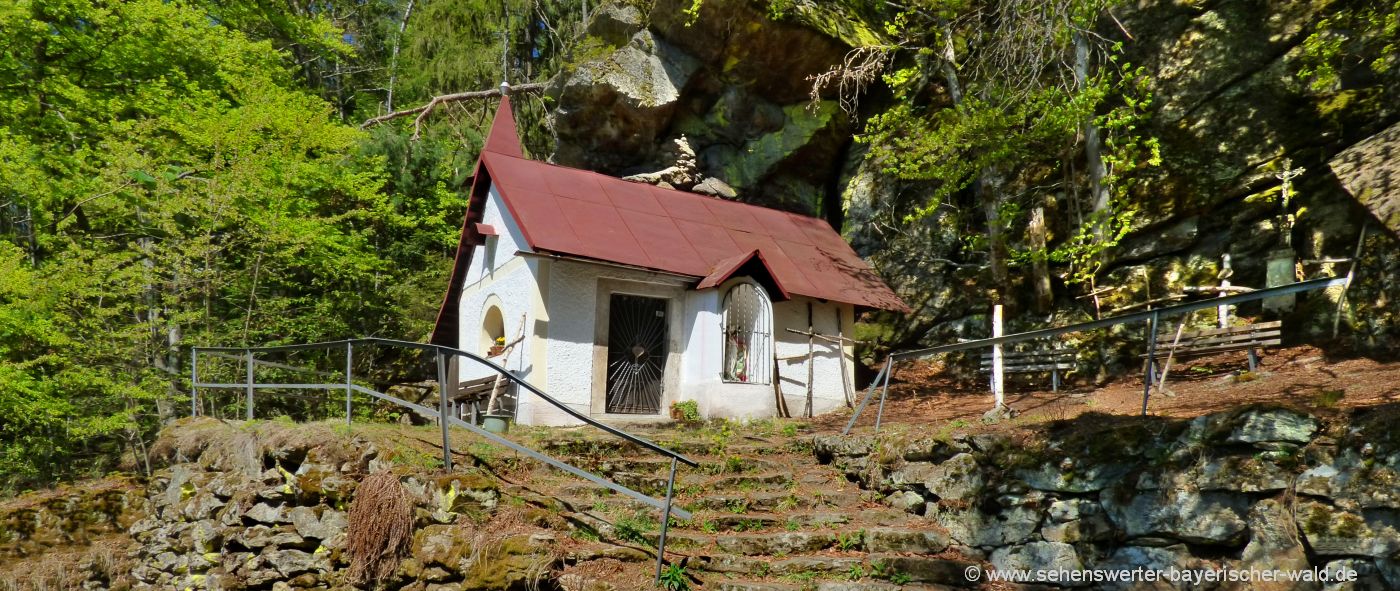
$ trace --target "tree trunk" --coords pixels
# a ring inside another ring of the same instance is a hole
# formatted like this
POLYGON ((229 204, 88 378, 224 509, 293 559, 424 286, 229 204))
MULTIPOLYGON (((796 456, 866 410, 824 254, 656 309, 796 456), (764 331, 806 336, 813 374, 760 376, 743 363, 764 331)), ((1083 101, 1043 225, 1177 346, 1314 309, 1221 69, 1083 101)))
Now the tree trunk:
MULTIPOLYGON (((1090 210, 1090 223, 1094 224, 1094 235, 1097 243, 1102 244, 1106 237, 1106 223, 1110 204, 1108 188, 1103 184, 1106 172, 1101 153, 1101 131, 1094 122, 1093 113, 1085 118, 1081 124, 1084 136, 1086 164, 1088 177, 1090 210)), ((1080 33, 1076 32, 1073 36, 1074 50, 1074 75, 1078 89, 1082 92, 1086 90, 1090 68, 1089 41, 1080 33)))
POLYGON ((389 67, 389 75, 386 87, 385 113, 390 113, 394 112, 394 90, 397 72, 397 61, 403 36, 406 30, 406 26, 414 6, 414 0, 409 0, 399 24, 398 31, 392 46, 389 67))
POLYGON ((1038 313, 1047 313, 1051 310, 1053 303, 1053 294, 1051 290, 1050 274, 1048 265, 1047 234, 1044 205, 1037 205, 1032 210, 1028 227, 1029 241, 1032 252, 1033 282, 1035 297, 1035 308, 1038 313))
POLYGON ((983 169, 980 176, 974 183, 974 196, 982 209, 985 217, 989 256, 989 266, 992 284, 991 299, 993 304, 1002 304, 1010 307, 1011 303, 1006 296, 1010 289, 1010 280, 1005 232, 1000 213, 1003 200, 1002 189, 1004 182, 1002 171, 997 166, 990 166, 983 169))

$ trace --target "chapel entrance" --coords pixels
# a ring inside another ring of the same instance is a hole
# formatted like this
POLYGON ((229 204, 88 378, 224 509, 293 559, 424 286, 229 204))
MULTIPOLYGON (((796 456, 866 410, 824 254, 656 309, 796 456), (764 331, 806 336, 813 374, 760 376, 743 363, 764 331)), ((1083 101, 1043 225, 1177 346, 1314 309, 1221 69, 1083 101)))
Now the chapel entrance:
POLYGON ((606 387, 606 412, 612 414, 659 414, 661 405, 667 354, 667 299, 612 293, 609 306, 606 387))

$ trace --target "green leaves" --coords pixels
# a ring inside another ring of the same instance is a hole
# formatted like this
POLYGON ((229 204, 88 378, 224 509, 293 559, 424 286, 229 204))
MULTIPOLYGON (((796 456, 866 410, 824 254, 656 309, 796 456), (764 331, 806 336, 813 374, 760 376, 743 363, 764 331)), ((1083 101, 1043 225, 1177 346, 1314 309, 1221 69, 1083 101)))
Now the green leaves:
POLYGON ((228 4, 211 13, 200 4, 144 0, 99 5, 78 0, 18 0, 0 12, 0 143, 0 366, 0 490, 113 467, 125 451, 129 459, 170 413, 172 392, 187 391, 181 361, 190 344, 282 343, 371 335, 416 339, 425 335, 444 282, 443 255, 453 245, 464 202, 440 181, 426 191, 400 192, 386 184, 385 158, 365 152, 366 135, 340 122, 336 109, 298 84, 273 36, 322 57, 348 55, 338 30, 317 17, 277 19, 253 5, 228 4), (257 41, 228 23, 268 32, 269 38, 257 41))

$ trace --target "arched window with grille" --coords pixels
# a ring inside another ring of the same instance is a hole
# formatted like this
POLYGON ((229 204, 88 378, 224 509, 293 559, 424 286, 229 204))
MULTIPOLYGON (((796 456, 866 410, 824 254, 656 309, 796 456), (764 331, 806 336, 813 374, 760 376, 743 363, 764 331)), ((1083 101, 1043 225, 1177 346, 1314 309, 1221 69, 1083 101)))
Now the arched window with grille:
POLYGON ((724 347, 722 378, 727 382, 759 384, 770 384, 772 376, 773 350, 772 332, 773 318, 771 301, 762 287, 752 283, 739 283, 728 290, 723 301, 722 315, 724 347))

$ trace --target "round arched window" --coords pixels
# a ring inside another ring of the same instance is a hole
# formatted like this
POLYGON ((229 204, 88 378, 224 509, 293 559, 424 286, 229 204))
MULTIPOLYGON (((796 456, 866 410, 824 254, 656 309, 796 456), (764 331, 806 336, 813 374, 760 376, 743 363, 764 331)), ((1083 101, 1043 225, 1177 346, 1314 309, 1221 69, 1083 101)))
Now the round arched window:
POLYGON ((771 302, 763 288, 753 283, 740 283, 729 289, 722 303, 724 348, 722 377, 724 381, 757 384, 771 384, 773 357, 772 329, 773 323, 771 302))
POLYGON ((491 305, 486 311, 483 317, 481 336, 481 351, 488 356, 493 356, 498 352, 495 348, 505 345, 505 336, 503 316, 499 307, 491 305))

